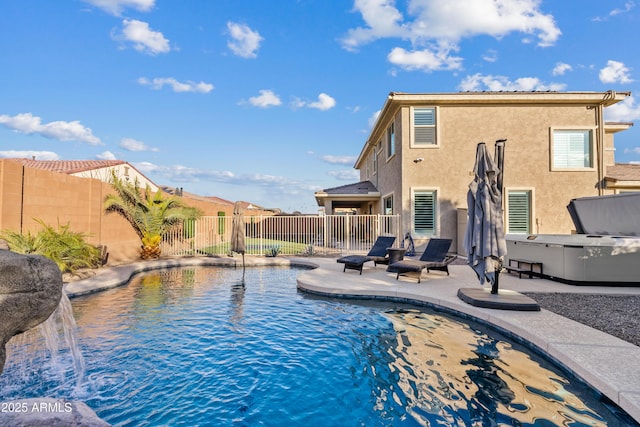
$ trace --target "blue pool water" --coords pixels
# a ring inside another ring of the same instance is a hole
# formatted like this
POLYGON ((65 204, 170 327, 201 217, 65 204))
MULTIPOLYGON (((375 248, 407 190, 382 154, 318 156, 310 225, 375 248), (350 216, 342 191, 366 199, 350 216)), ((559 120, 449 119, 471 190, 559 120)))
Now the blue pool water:
POLYGON ((558 425, 573 426, 636 425, 601 402, 592 391, 526 349, 488 328, 435 311, 391 302, 360 302, 316 297, 296 291, 297 268, 248 268, 243 286, 240 270, 209 267, 167 269, 138 275, 126 286, 72 300, 86 370, 79 382, 63 352, 53 365, 36 337, 10 342, 8 362, 0 379, 0 400, 34 397, 63 397, 85 401, 99 416, 115 426, 422 426, 558 425))

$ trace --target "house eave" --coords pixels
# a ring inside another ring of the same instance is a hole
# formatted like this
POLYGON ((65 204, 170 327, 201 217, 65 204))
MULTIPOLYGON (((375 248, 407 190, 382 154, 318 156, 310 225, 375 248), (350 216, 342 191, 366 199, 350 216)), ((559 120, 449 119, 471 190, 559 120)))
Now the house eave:
MULTIPOLYGON (((619 92, 611 90, 604 92, 560 92, 550 91, 546 92, 500 91, 432 93, 413 93, 393 92, 389 93, 384 105, 354 165, 354 169, 360 169, 370 147, 375 145, 383 131, 381 125, 389 122, 388 117, 404 106, 427 105, 489 105, 512 104, 540 104, 555 105, 559 104, 592 106, 599 105, 606 107, 622 101, 632 94, 629 92, 619 92)), ((611 131, 616 132, 624 129, 617 129, 612 126, 611 131)))

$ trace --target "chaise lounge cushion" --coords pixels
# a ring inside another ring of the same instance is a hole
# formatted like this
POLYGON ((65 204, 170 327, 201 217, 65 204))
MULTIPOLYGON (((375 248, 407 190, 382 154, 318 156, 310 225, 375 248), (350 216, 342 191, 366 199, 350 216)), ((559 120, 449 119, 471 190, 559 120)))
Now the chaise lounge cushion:
POLYGON ((401 274, 407 276, 411 275, 416 277, 420 284, 422 269, 445 271, 449 276, 448 266, 457 256, 448 253, 451 243, 451 239, 441 239, 431 238, 428 244, 419 260, 411 260, 407 259, 396 262, 389 266, 397 271, 397 280, 401 274))
POLYGON ((344 267, 343 271, 350 269, 358 270, 362 274, 363 265, 367 262, 374 261, 374 265, 381 264, 388 264, 388 258, 386 253, 388 248, 392 246, 396 238, 392 236, 379 236, 371 249, 367 255, 350 255, 342 257, 336 260, 339 263, 343 263, 344 267))

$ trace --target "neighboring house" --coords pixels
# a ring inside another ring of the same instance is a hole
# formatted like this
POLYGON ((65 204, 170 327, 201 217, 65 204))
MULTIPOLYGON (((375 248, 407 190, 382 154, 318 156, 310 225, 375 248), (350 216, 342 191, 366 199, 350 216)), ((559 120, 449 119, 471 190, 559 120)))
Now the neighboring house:
POLYGON ((115 171, 116 175, 129 182, 134 182, 137 178, 140 187, 144 189, 148 185, 152 192, 156 192, 159 187, 130 164, 121 160, 41 160, 22 158, 9 158, 6 160, 16 161, 21 163, 26 167, 37 169, 47 170, 53 172, 65 173, 73 176, 98 179, 104 182, 110 183, 111 177, 111 170, 115 171))
POLYGON ((397 214, 401 216, 402 232, 410 232, 419 244, 431 237, 451 238, 457 243, 466 223, 467 191, 473 175, 476 147, 479 142, 485 142, 492 154, 495 140, 506 139, 504 181, 505 226, 507 233, 571 233, 573 225, 566 207, 572 198, 640 189, 640 165, 616 165, 614 155, 614 134, 632 127, 632 123, 604 123, 604 108, 626 99, 630 92, 473 92, 416 94, 390 93, 354 166, 360 173, 360 182, 316 192, 316 199, 328 215, 349 209, 360 214, 397 214))

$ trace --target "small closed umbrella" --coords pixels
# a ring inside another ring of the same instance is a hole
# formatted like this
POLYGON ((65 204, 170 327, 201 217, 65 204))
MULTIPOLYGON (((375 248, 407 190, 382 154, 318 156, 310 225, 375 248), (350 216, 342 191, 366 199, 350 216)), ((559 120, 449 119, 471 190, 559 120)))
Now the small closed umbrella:
POLYGON ((231 240, 230 245, 231 243, 230 251, 242 254, 243 272, 243 281, 244 283, 245 263, 245 255, 246 247, 245 240, 244 221, 241 204, 240 202, 236 202, 234 206, 232 224, 231 240))
POLYGON ((492 285, 491 294, 498 294, 499 275, 506 252, 506 242, 504 234, 502 199, 502 190, 505 140, 498 140, 495 146, 495 163, 488 151, 484 142, 477 144, 476 157, 474 168, 474 180, 470 183, 467 196, 468 206, 468 221, 464 241, 464 246, 468 259, 468 263, 478 276, 481 284, 488 280, 492 285))

